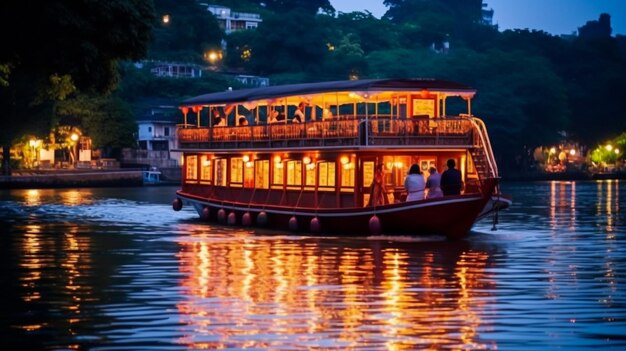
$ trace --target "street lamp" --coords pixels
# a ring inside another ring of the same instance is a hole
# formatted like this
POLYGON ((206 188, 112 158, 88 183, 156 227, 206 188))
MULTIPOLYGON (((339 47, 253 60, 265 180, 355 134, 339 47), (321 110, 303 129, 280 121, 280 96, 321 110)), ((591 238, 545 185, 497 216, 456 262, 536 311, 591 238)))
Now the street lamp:
POLYGON ((71 145, 71 152, 74 157, 73 162, 74 160, 74 165, 76 165, 78 161, 78 146, 77 142, 79 138, 79 135, 75 132, 70 135, 71 145))

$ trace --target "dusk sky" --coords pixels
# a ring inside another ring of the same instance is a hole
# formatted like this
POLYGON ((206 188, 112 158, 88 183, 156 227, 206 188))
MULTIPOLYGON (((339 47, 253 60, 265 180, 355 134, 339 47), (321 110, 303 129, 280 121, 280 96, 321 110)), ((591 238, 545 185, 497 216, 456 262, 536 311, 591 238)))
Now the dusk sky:
MULTIPOLYGON (((626 35, 626 0, 484 0, 488 7, 494 9, 494 24, 498 24, 500 31, 514 28, 543 30, 549 33, 557 35, 562 34, 570 34, 590 20, 598 20, 600 13, 609 13, 611 17, 611 23, 613 30, 613 35, 618 34, 626 35)), ((378 18, 386 12, 386 8, 383 4, 383 0, 329 0, 337 11, 346 12, 368 10, 378 18)))

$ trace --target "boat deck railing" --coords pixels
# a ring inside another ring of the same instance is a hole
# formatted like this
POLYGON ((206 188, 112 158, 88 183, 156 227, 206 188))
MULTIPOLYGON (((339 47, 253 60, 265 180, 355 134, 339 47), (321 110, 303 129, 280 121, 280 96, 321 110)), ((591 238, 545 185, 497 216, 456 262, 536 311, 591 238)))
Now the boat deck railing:
POLYGON ((470 117, 451 117, 425 118, 417 117, 406 119, 376 118, 361 116, 351 116, 349 117, 340 117, 319 121, 308 121, 304 123, 280 123, 230 127, 212 127, 179 126, 178 131, 179 148, 184 149, 221 149, 303 147, 358 146, 404 145, 419 146, 468 146, 477 145, 475 130, 470 117))

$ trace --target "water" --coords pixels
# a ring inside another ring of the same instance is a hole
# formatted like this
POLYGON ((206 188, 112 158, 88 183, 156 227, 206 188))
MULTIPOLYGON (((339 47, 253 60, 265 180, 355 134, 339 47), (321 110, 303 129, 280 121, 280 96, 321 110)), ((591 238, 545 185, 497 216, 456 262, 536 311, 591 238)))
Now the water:
POLYGON ((16 190, 0 192, 1 322, 0 346, 19 345, 21 349, 160 350, 214 349, 241 350, 400 350, 433 349, 470 350, 626 349, 626 219, 623 213, 626 185, 619 181, 506 183, 502 187, 514 197, 514 206, 499 216, 498 231, 492 231, 491 219, 479 222, 468 239, 451 243, 439 237, 413 238, 407 236, 350 238, 293 236, 278 232, 202 224, 188 207, 177 213, 170 209, 175 187, 102 189, 16 190))

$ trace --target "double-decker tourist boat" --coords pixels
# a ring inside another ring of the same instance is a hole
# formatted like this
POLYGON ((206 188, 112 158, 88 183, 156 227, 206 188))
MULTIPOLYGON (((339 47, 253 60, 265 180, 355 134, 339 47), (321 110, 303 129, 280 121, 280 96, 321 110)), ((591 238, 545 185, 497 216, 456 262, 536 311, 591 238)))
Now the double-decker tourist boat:
POLYGON ((174 210, 180 210, 184 204, 193 206, 202 219, 231 225, 262 226, 287 231, 343 235, 398 234, 408 235, 439 234, 458 239, 468 233, 476 221, 509 206, 512 200, 499 192, 498 171, 484 122, 471 114, 471 101, 477 91, 459 83, 432 79, 370 79, 299 84, 224 91, 198 96, 184 101, 181 107, 185 124, 178 127, 179 150, 183 152, 182 185, 173 202, 174 210), (404 181, 410 168, 419 170, 424 181, 428 179, 433 167, 440 173, 447 169, 448 160, 454 160, 463 182, 461 194, 434 197, 439 189, 428 189, 417 196, 404 188, 404 181))

